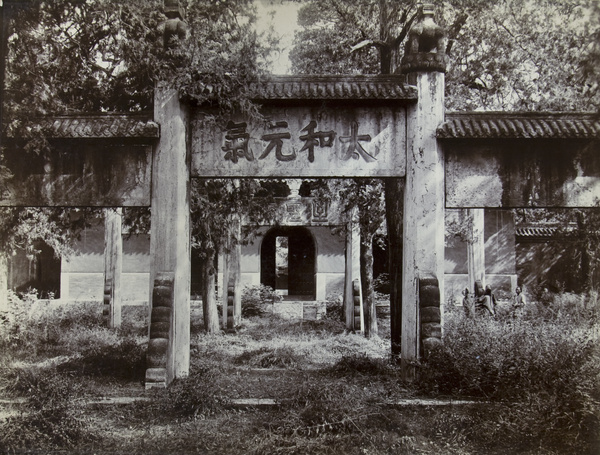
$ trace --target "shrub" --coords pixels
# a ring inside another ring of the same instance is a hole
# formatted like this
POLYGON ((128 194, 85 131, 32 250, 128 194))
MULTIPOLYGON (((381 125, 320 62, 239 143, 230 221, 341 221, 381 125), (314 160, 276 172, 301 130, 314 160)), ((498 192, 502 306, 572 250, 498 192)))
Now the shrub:
POLYGON ((279 300, 279 297, 271 287, 263 285, 257 286, 246 286, 243 291, 241 300, 242 308, 242 317, 262 317, 269 313, 272 313, 272 306, 273 302, 279 300))
POLYGON ((384 359, 370 357, 365 354, 354 354, 352 355, 344 355, 331 369, 332 372, 345 375, 360 374, 380 375, 391 372, 390 367, 384 359))
POLYGON ((487 318, 466 319, 459 313, 449 313, 446 319, 444 345, 433 351, 421 369, 419 385, 422 391, 429 393, 476 396, 512 402, 511 413, 501 419, 504 426, 547 439, 553 434, 575 434, 575 440, 581 436, 596 434, 599 428, 600 391, 600 349, 597 344, 596 328, 590 327, 589 322, 577 325, 568 313, 552 320, 518 319, 502 322, 487 318))
POLYGON ((146 343, 140 343, 136 338, 127 337, 120 339, 114 344, 100 344, 90 345, 86 347, 81 351, 80 355, 59 366, 59 371, 68 371, 75 374, 94 376, 108 376, 119 379, 138 380, 142 380, 144 376, 146 366, 145 357, 146 343))
POLYGON ((26 369, 19 372, 14 390, 21 392, 26 391, 27 399, 24 412, 18 416, 8 418, 0 424, 0 448, 3 453, 20 451, 22 449, 34 449, 38 450, 42 447, 59 448, 71 448, 86 435, 85 427, 80 417, 81 407, 77 404, 76 399, 81 396, 81 385, 71 380, 69 376, 44 369, 26 369))
POLYGON ((153 393, 151 402, 139 402, 134 405, 134 411, 139 419, 166 421, 171 422, 173 418, 189 419, 204 418, 221 412, 228 403, 221 388, 219 378, 220 374, 219 370, 209 366, 204 366, 193 372, 189 377, 175 380, 166 390, 158 390, 153 393))
POLYGON ((263 368, 292 368, 297 366, 301 360, 294 350, 294 349, 288 346, 282 346, 273 348, 265 347, 251 351, 247 351, 238 356, 234 359, 234 363, 239 365, 242 364, 254 367, 263 368))
POLYGON ((339 294, 332 294, 327 296, 326 301, 326 318, 337 321, 345 321, 345 316, 343 302, 343 296, 339 294))
POLYGON ((388 273, 380 273, 373 281, 373 286, 375 291, 384 294, 389 295, 391 292, 391 285, 390 278, 388 273))
POLYGON ((363 416, 360 407, 361 390, 353 385, 347 384, 334 386, 329 383, 324 383, 314 380, 307 376, 293 392, 291 398, 282 401, 282 405, 289 410, 284 415, 282 422, 278 422, 278 430, 290 434, 315 435, 326 432, 337 433, 350 433, 355 430, 358 422, 363 416))
POLYGON ((14 292, 9 294, 9 309, 0 327, 0 347, 3 347, 5 352, 23 354, 28 357, 35 357, 41 352, 56 350, 74 330, 85 328, 99 327, 103 324, 100 306, 95 304, 83 303, 62 304, 55 301, 38 300, 33 293, 23 294, 20 299, 14 292))

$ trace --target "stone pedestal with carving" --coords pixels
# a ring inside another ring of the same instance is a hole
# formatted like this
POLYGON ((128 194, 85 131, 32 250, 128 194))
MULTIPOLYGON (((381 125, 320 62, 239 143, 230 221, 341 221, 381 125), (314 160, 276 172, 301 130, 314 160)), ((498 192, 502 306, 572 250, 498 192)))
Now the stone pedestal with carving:
MULTIPOLYGON (((157 276, 172 276, 172 297, 169 329, 167 342, 165 386, 174 379, 187 376, 189 372, 190 348, 190 257, 189 156, 187 144, 187 110, 181 105, 177 91, 157 87, 155 93, 155 107, 154 118, 161 126, 161 139, 154 149, 153 164, 151 227, 151 264, 150 283, 152 287, 150 294, 152 301, 156 294, 157 276)), ((153 301, 150 307, 154 315, 153 301)), ((161 306, 169 306, 164 301, 161 306)))
POLYGON ((404 379, 413 380, 416 372, 413 366, 420 356, 419 278, 423 276, 433 277, 440 283, 439 293, 443 296, 444 249, 444 159, 436 138, 436 129, 444 120, 444 71, 447 58, 444 53, 443 30, 433 22, 433 7, 424 4, 422 18, 413 28, 409 36, 405 57, 402 62, 402 71, 408 75, 408 83, 416 85, 419 94, 417 106, 408 107, 407 130, 407 165, 404 210, 403 283, 402 310, 401 362, 404 379))

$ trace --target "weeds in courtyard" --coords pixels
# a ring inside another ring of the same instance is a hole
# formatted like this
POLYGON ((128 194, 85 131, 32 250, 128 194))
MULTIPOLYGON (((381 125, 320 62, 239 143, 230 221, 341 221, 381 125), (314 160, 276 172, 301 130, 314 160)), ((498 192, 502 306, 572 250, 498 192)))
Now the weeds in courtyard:
POLYGON ((48 449, 71 448, 75 447, 86 433, 86 427, 81 407, 77 405, 77 398, 81 396, 83 392, 81 385, 73 381, 67 376, 50 369, 36 369, 30 368, 21 370, 13 378, 13 382, 7 391, 12 392, 16 395, 26 395, 26 400, 21 412, 0 422, 0 452, 5 453, 20 451, 24 449, 34 450, 42 448, 48 449))
POLYGON ((420 392, 438 395, 475 397, 506 403, 505 413, 498 416, 497 421, 489 426, 482 424, 479 439, 501 431, 508 438, 523 439, 524 434, 533 446, 540 441, 557 443, 567 437, 575 442, 590 436, 593 441, 600 432, 600 352, 598 324, 599 307, 584 300, 557 298, 554 303, 540 303, 541 309, 531 305, 525 318, 514 318, 508 313, 498 321, 488 318, 469 319, 456 312, 448 314, 446 319, 444 343, 421 368, 419 386, 420 392))
POLYGON ((19 309, 1 322, 0 394, 5 398, 23 397, 24 403, 0 420, 0 452, 64 450, 121 453, 286 453, 405 454, 414 453, 594 453, 598 448, 600 397, 599 311, 597 300, 563 295, 529 306, 524 318, 514 319, 508 310, 500 308, 498 319, 468 319, 452 309, 446 313, 444 345, 419 367, 419 381, 411 385, 402 381, 399 367, 389 360, 389 340, 349 335, 338 318, 299 322, 287 321, 272 315, 246 318, 235 334, 208 335, 201 331, 192 337, 190 377, 176 381, 166 390, 142 390, 147 314, 143 308, 125 309, 123 329, 116 331, 102 327, 101 305, 83 304, 69 307, 28 298, 14 302, 19 309), (415 406, 397 407, 399 399, 422 396, 480 399, 473 405, 431 408, 415 406), (114 392, 116 383, 130 395, 133 389, 145 400, 118 406, 83 405, 88 398, 114 392), (244 397, 273 398, 278 407, 267 409, 232 409, 231 400, 244 397))

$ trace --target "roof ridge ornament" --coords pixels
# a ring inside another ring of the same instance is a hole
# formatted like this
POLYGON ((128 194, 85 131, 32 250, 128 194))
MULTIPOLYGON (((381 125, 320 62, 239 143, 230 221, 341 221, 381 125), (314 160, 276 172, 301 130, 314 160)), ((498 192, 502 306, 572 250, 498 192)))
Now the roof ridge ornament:
POLYGON ((419 5, 419 20, 414 24, 409 33, 405 48, 405 52, 401 62, 401 71, 405 74, 418 71, 435 71, 445 73, 448 63, 448 58, 445 52, 445 47, 446 35, 445 30, 434 21, 434 9, 433 5, 429 3, 419 5))
POLYGON ((159 31, 161 31, 163 36, 163 44, 166 50, 167 49, 173 46, 172 38, 176 37, 180 40, 183 40, 187 36, 188 26, 184 19, 184 11, 179 0, 163 0, 164 9, 164 13, 167 18, 167 20, 159 24, 159 31))

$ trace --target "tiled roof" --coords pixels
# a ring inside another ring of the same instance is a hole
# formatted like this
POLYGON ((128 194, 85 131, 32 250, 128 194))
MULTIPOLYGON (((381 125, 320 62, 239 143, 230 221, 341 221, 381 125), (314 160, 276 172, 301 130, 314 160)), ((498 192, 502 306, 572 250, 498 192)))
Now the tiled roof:
POLYGON ((529 227, 517 227, 515 230, 515 235, 518 237, 525 237, 529 238, 536 237, 552 237, 556 235, 559 228, 555 227, 527 226, 529 227))
POLYGON ((442 139, 504 138, 530 139, 545 138, 582 138, 587 139, 600 138, 600 115, 589 113, 542 113, 470 112, 468 113, 447 113, 446 120, 437 130, 437 138, 442 139))
POLYGON ((402 76, 392 75, 381 75, 363 76, 274 76, 259 82, 250 85, 251 97, 257 100, 293 100, 306 99, 329 100, 347 100, 351 99, 366 100, 417 100, 417 88, 404 84, 402 76))
POLYGON ((140 115, 124 115, 106 114, 104 115, 74 115, 43 118, 31 123, 28 127, 40 129, 47 138, 73 139, 124 138, 160 138, 160 126, 146 116, 140 115))
MULTIPOLYGON (((515 227, 515 237, 523 239, 536 239, 563 238, 570 237, 577 234, 578 230, 577 224, 573 223, 559 225, 538 223, 540 224, 523 224, 515 227)), ((596 233, 600 235, 600 231, 596 233)))

